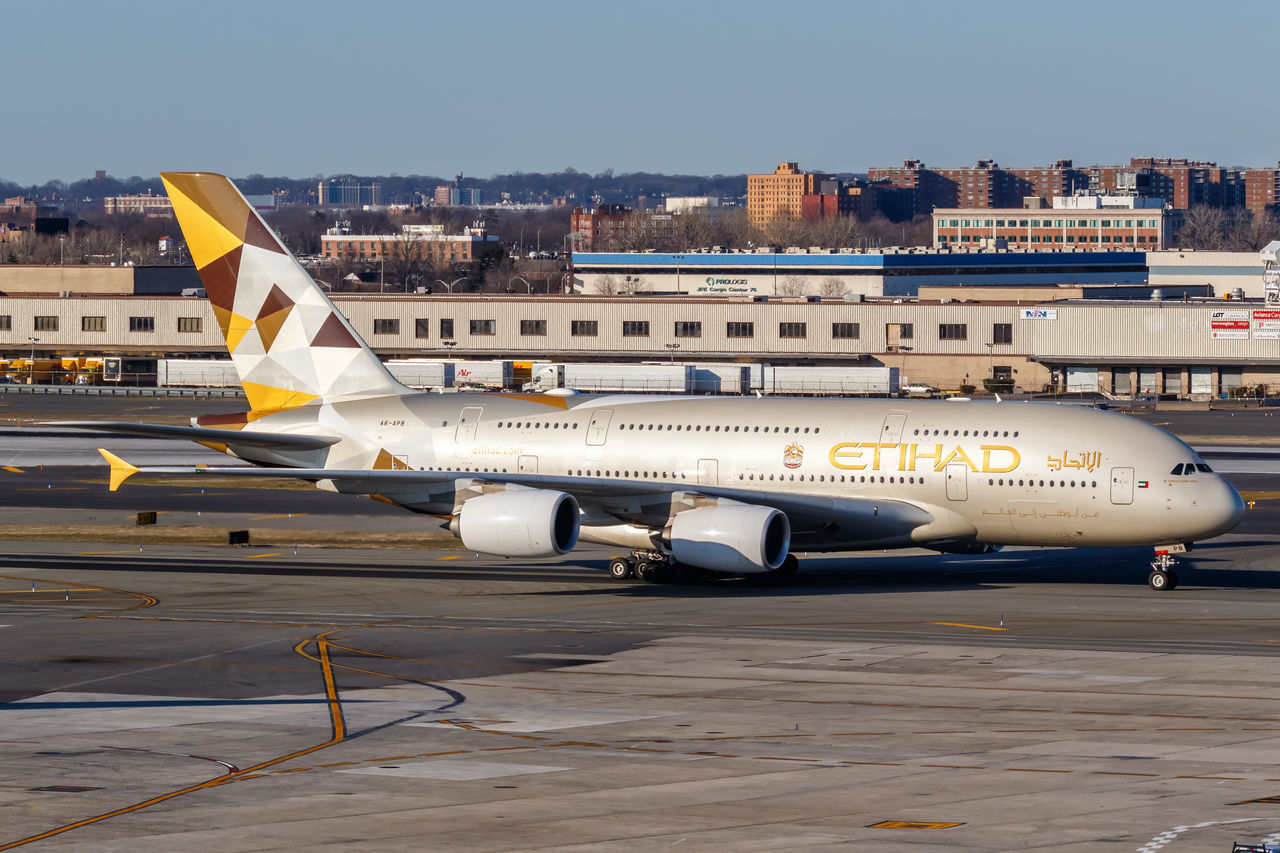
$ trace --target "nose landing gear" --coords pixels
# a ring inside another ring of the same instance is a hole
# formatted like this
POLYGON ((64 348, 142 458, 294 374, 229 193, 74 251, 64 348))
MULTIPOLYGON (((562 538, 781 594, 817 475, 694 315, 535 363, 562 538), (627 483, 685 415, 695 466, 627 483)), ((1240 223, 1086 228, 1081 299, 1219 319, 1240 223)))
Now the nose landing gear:
POLYGON ((1173 567, 1177 562, 1171 554, 1175 551, 1181 553, 1186 551, 1186 546, 1178 545, 1163 549, 1157 549, 1155 559, 1151 562, 1152 571, 1148 579, 1149 588, 1156 591, 1174 590, 1178 584, 1178 576, 1173 567))

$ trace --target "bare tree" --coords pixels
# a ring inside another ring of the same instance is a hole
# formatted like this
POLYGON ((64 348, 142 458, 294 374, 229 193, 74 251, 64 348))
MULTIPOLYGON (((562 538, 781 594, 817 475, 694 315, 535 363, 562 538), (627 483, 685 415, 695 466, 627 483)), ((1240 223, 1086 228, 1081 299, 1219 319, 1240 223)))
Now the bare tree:
POLYGON ((1273 240, 1280 239, 1280 222, 1272 211, 1268 210, 1260 212, 1241 210, 1233 219, 1227 231, 1227 247, 1233 250, 1255 252, 1261 249, 1273 240))
POLYGON ((790 275, 783 278, 777 287, 778 294, 784 296, 802 296, 806 294, 807 285, 802 277, 795 275, 790 275))
POLYGON ((820 295, 829 297, 842 296, 848 292, 848 288, 843 281, 835 277, 827 277, 820 282, 818 290, 820 295))
POLYGON ((618 286, 618 292, 620 295, 633 296, 640 292, 645 287, 645 282, 641 276, 627 276, 618 286))
POLYGON ((618 284, 616 279, 610 274, 605 274, 597 277, 594 284, 594 289, 598 292, 604 295, 615 295, 618 291, 618 284))
POLYGON ((431 244, 425 235, 418 231, 410 230, 397 235, 393 239, 380 241, 380 250, 386 280, 401 285, 407 291, 410 283, 425 277, 433 267, 430 250, 431 244))
POLYGON ((1213 249, 1222 247, 1225 243, 1228 223, 1225 211, 1219 208, 1202 205, 1193 205, 1186 213, 1183 226, 1175 236, 1176 245, 1182 248, 1213 249))

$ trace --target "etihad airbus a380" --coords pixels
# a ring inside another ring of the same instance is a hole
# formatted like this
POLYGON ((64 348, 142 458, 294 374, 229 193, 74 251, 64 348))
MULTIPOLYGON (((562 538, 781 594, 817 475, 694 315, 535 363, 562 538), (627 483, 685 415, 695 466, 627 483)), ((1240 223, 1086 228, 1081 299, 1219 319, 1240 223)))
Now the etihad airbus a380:
POLYGON ((1132 417, 1069 406, 1032 403, 612 395, 422 393, 399 384, 226 177, 208 173, 168 173, 162 177, 246 394, 248 412, 193 419, 192 427, 74 422, 79 426, 131 434, 187 438, 254 464, 250 467, 136 467, 107 452, 113 491, 132 475, 300 478, 334 492, 371 495, 441 519, 468 549, 511 558, 565 555, 581 540, 631 550, 610 565, 612 575, 660 582, 690 572, 788 575, 798 568, 793 553, 919 546, 944 552, 978 553, 1004 546, 1155 546, 1151 587, 1170 590, 1177 584, 1173 554, 1234 528, 1245 510, 1239 494, 1183 441, 1132 417))

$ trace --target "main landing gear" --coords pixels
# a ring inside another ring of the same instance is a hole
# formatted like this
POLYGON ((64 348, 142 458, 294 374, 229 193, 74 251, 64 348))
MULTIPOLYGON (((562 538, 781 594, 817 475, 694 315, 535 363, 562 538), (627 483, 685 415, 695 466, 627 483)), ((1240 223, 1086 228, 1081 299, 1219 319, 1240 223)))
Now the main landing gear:
POLYGON ((1168 550, 1157 550, 1155 559, 1151 563, 1152 571, 1148 579, 1149 587, 1156 591, 1174 590, 1178 584, 1178 576, 1173 567, 1177 562, 1168 550))
MULTIPOLYGON (((633 551, 630 557, 618 557, 610 560, 609 571, 611 577, 620 580, 635 578, 648 583, 685 583, 716 574, 678 563, 662 552, 639 550, 633 551)), ((785 581, 795 577, 799 569, 799 562, 794 555, 788 554, 777 570, 761 575, 747 576, 775 582, 785 581)))
POLYGON ((634 578, 650 583, 677 582, 685 579, 689 573, 685 567, 675 562, 667 555, 657 551, 638 550, 632 552, 631 556, 615 558, 609 563, 609 572, 612 577, 619 580, 634 578))

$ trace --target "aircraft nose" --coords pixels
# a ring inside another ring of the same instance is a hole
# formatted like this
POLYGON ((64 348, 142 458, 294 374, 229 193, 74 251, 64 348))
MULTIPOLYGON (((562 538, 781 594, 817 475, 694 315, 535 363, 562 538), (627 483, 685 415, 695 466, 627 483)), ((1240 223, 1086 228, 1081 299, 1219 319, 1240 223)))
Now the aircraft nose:
POLYGON ((1235 528, 1243 518, 1245 510, 1245 504, 1240 494, 1231 483, 1221 476, 1215 476, 1215 482, 1208 484, 1207 492, 1199 503, 1198 512, 1203 530, 1196 538, 1200 539, 1218 536, 1235 528))

